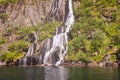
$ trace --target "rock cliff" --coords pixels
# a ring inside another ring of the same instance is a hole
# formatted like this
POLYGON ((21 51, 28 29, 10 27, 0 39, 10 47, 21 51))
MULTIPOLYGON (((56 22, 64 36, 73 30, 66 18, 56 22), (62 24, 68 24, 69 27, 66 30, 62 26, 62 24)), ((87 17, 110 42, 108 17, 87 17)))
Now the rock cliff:
POLYGON ((59 21, 63 21, 64 19, 65 12, 64 10, 65 4, 65 0, 27 0, 29 1, 20 0, 20 1, 13 4, 12 3, 0 4, 0 28, 4 29, 4 28, 8 27, 25 26, 31 26, 38 25, 45 22, 57 20, 59 21), (58 4, 60 5, 57 5, 58 4))

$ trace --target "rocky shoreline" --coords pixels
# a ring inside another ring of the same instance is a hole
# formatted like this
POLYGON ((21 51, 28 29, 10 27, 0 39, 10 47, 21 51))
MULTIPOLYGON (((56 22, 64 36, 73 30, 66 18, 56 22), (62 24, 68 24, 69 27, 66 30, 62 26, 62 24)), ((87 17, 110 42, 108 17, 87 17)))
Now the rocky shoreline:
MULTIPOLYGON (((98 62, 92 61, 94 62, 89 62, 75 61, 65 61, 64 63, 59 66, 72 67, 119 67, 120 65, 120 61, 114 62, 106 62, 108 63, 102 62, 98 62)), ((20 66, 18 65, 12 64, 8 65, 4 62, 0 62, 0 66, 20 66)), ((29 66, 43 66, 41 65, 26 65, 29 66)))
POLYGON ((102 62, 94 62, 96 61, 90 62, 85 62, 77 61, 73 61, 71 62, 65 62, 61 65, 65 66, 78 67, 119 67, 120 65, 120 61, 116 62, 106 62, 108 63, 102 62))
POLYGON ((0 66, 6 66, 6 62, 4 62, 0 61, 0 66))

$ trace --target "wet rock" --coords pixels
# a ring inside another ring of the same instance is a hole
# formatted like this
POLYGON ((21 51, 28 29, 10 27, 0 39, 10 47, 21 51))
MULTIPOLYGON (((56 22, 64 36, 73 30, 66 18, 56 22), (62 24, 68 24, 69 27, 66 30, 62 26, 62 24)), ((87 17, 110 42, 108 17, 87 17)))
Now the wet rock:
POLYGON ((114 62, 113 65, 113 67, 118 67, 119 66, 118 63, 114 62))
POLYGON ((117 62, 120 67, 120 61, 117 62))
POLYGON ((32 59, 32 65, 34 65, 38 64, 39 60, 37 56, 33 56, 32 59))
POLYGON ((110 67, 118 67, 118 63, 116 62, 107 62, 105 65, 105 66, 110 67))
POLYGON ((19 59, 17 59, 14 63, 15 66, 22 65, 20 64, 19 63, 19 59))
POLYGON ((100 62, 99 61, 98 66, 101 67, 105 66, 105 62, 100 62))
POLYGON ((81 61, 76 62, 79 64, 80 64, 84 63, 81 61))
POLYGON ((66 66, 77 67, 85 67, 86 65, 87 64, 81 61, 64 61, 66 62, 62 63, 62 66, 66 66))
POLYGON ((98 63, 94 61, 89 63, 88 62, 88 67, 97 67, 98 65, 98 63))
POLYGON ((4 62, 0 61, 0 66, 5 66, 6 64, 6 62, 4 62))
POLYGON ((104 66, 112 67, 113 66, 113 62, 109 62, 104 64, 106 65, 104 66))

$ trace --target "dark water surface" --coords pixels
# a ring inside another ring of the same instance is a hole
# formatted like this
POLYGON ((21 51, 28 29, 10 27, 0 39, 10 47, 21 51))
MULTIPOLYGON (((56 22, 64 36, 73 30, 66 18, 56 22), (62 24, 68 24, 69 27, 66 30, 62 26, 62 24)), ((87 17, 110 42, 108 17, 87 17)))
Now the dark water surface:
POLYGON ((0 80, 120 80, 120 69, 118 68, 111 68, 105 67, 107 68, 91 68, 83 67, 85 68, 75 67, 0 67, 0 80))

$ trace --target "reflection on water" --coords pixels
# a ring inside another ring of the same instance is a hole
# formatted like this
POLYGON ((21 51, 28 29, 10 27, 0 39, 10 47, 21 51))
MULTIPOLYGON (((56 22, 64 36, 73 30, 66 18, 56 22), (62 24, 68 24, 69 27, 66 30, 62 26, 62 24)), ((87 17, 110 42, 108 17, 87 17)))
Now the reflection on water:
POLYGON ((25 67, 25 72, 26 76, 25 74, 26 78, 25 80, 44 80, 44 75, 43 71, 44 73, 44 68, 43 67, 39 68, 33 67, 25 67))
POLYGON ((0 80, 120 80, 120 69, 118 68, 87 68, 71 67, 63 67, 59 66, 61 67, 0 67, 0 80))
POLYGON ((99 67, 93 68, 95 67, 91 68, 84 68, 86 67, 82 68, 78 68, 74 67, 75 68, 69 68, 70 72, 69 71, 69 76, 68 80, 120 80, 120 76, 119 78, 120 74, 120 69, 118 68, 104 67, 99 67))
POLYGON ((39 80, 37 79, 42 80, 67 80, 67 76, 68 72, 67 73, 67 68, 61 67, 63 66, 56 67, 52 66, 54 67, 46 67, 36 68, 32 68, 30 67, 26 69, 26 80, 39 80))
POLYGON ((53 67, 0 67, 0 80, 67 80, 68 73, 68 69, 66 68, 61 66, 57 67, 51 66, 53 67))
POLYGON ((44 70, 45 80, 67 80, 68 72, 67 68, 60 66, 58 67, 47 67, 43 68, 46 70, 44 70))

